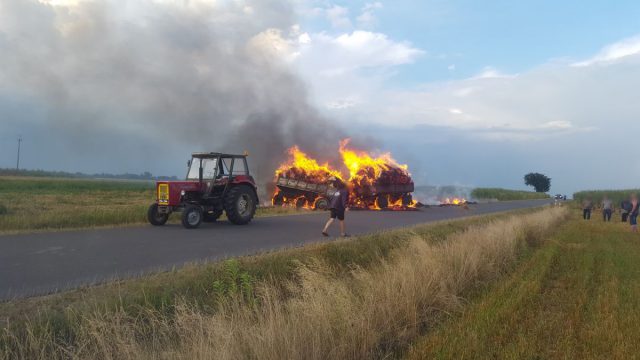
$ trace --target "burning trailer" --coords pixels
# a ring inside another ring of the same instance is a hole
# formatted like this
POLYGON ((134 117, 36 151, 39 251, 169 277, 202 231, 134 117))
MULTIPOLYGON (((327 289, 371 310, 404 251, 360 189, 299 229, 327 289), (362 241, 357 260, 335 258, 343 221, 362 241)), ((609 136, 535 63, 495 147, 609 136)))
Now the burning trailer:
POLYGON ((326 210, 329 206, 329 200, 336 190, 332 185, 332 179, 336 178, 341 180, 341 174, 337 171, 330 169, 328 164, 321 165, 315 160, 310 158, 295 145, 288 151, 291 158, 289 162, 280 166, 276 173, 276 185, 277 189, 272 198, 272 204, 275 206, 294 206, 297 208, 305 208, 317 210, 326 210))
POLYGON ((400 165, 387 153, 374 157, 363 151, 348 149, 349 139, 341 141, 340 151, 345 165, 350 173, 349 183, 350 187, 350 207, 358 209, 383 210, 408 210, 416 208, 416 203, 413 199, 411 194, 414 190, 414 184, 408 171, 407 165, 400 165))
POLYGON ((406 165, 400 165, 387 153, 377 157, 373 157, 365 152, 348 149, 349 139, 340 142, 340 151, 344 165, 349 172, 349 181, 344 181, 345 177, 338 171, 330 168, 328 164, 321 165, 315 160, 310 158, 296 146, 289 149, 290 161, 282 165, 276 172, 276 185, 277 189, 272 199, 273 206, 282 206, 289 205, 298 208, 307 208, 319 210, 323 210, 328 207, 331 196, 335 193, 335 189, 332 185, 334 179, 339 179, 349 185, 350 198, 349 207, 354 209, 371 210, 409 210, 416 209, 417 204, 412 198, 411 194, 414 190, 414 185, 406 165))

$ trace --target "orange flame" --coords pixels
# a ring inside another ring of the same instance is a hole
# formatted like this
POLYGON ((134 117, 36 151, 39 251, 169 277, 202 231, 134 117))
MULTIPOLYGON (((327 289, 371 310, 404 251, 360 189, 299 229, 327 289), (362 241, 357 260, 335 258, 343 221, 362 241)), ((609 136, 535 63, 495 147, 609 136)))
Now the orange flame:
POLYGON ((402 169, 406 172, 409 166, 405 165, 400 165, 392 158, 390 153, 385 153, 375 158, 371 157, 367 152, 347 149, 347 146, 351 139, 347 138, 340 142, 340 151, 345 165, 350 173, 350 179, 360 176, 358 174, 362 169, 371 168, 374 172, 375 179, 377 178, 385 171, 394 168, 402 169))
POLYGON ((290 160, 279 167, 276 171, 276 177, 281 175, 293 169, 297 169, 305 173, 306 176, 317 178, 319 182, 327 181, 329 177, 333 176, 337 178, 342 178, 342 175, 337 171, 330 168, 328 163, 320 164, 314 159, 310 158, 307 154, 301 151, 298 146, 294 146, 287 150, 290 156, 290 160))
POLYGON ((352 202, 355 207, 366 208, 374 210, 379 210, 382 208, 400 209, 414 206, 418 202, 403 200, 403 194, 388 195, 378 194, 373 203, 371 200, 373 195, 369 189, 374 185, 407 184, 412 183, 407 165, 398 164, 392 157, 390 153, 384 153, 376 157, 371 156, 368 152, 347 149, 350 139, 345 139, 340 142, 340 153, 342 156, 345 167, 349 170, 349 182, 353 188, 352 195, 352 202), (379 204, 380 199, 386 204, 379 204))
POLYGON ((447 198, 441 201, 442 204, 447 205, 461 205, 466 203, 468 201, 466 200, 467 199, 454 197, 455 198, 447 198))
MULTIPOLYGON (((347 148, 350 139, 341 140, 339 150, 345 167, 349 171, 350 197, 350 206, 355 208, 377 210, 385 209, 402 210, 416 206, 417 202, 411 199, 411 195, 407 192, 400 192, 390 193, 391 186, 409 185, 413 185, 407 165, 400 165, 392 158, 390 153, 385 153, 376 157, 366 152, 347 148), (379 192, 381 188, 388 189, 379 192)), ((321 164, 300 150, 297 146, 293 146, 288 151, 290 157, 288 161, 282 164, 275 172, 276 178, 287 178, 317 184, 327 184, 332 176, 341 180, 345 178, 340 172, 331 168, 328 163, 321 164)), ((272 204, 276 205, 315 208, 318 197, 311 192, 306 192, 306 194, 293 196, 297 192, 283 189, 279 185, 272 197, 272 204)))

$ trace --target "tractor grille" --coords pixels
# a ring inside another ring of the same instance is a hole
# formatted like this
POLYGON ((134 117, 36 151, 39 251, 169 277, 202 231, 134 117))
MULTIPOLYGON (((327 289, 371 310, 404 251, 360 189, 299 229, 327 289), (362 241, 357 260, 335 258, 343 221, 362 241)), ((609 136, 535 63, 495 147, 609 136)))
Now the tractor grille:
POLYGON ((158 184, 157 193, 158 204, 161 205, 168 205, 169 203, 169 184, 158 184))

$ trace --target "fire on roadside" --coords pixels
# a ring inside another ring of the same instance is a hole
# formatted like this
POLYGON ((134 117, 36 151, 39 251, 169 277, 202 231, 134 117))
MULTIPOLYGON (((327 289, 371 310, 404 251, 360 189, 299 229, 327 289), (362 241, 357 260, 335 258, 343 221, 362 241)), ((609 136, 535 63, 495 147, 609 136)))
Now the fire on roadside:
POLYGON ((415 209, 417 203, 412 198, 411 194, 415 188, 409 173, 407 165, 400 165, 387 153, 377 156, 373 156, 366 152, 349 148, 349 138, 340 142, 339 150, 345 168, 348 172, 348 176, 343 176, 341 172, 330 167, 328 163, 321 164, 300 150, 297 145, 289 149, 289 160, 282 164, 276 171, 276 184, 278 188, 272 198, 272 205, 277 206, 293 205, 298 208, 306 208, 321 209, 328 206, 329 199, 335 191, 332 186, 333 180, 338 179, 348 184, 350 195, 349 207, 356 209, 379 210, 404 210, 415 209))
POLYGON ((456 206, 467 204, 467 200, 463 198, 460 198, 454 197, 452 198, 446 198, 440 201, 440 206, 447 206, 451 205, 456 206))
POLYGON ((288 151, 290 157, 288 161, 282 164, 276 171, 276 177, 283 176, 289 178, 293 178, 306 181, 306 182, 321 183, 327 182, 331 177, 342 178, 341 172, 330 168, 328 163, 319 164, 317 160, 311 158, 305 153, 301 151, 297 145, 290 148, 288 151))
POLYGON ((398 210, 415 207, 416 203, 409 194, 413 191, 413 182, 408 171, 408 166, 397 163, 392 157, 390 153, 384 153, 375 157, 364 151, 360 151, 348 148, 351 139, 345 139, 341 141, 339 150, 345 166, 349 172, 349 182, 351 189, 351 205, 356 208, 361 208, 375 210, 387 209, 398 210))
MULTIPOLYGON (((294 146, 288 149, 289 159, 278 168, 275 173, 276 181, 286 182, 279 184, 285 186, 290 185, 318 190, 318 184, 328 184, 331 178, 342 179, 340 172, 331 168, 328 163, 320 164, 317 160, 310 158, 307 154, 300 150, 298 146, 294 146)), ((320 198, 307 191, 292 191, 286 192, 277 188, 272 197, 272 205, 277 206, 294 206, 298 208, 314 209, 317 208, 317 202, 320 198)))

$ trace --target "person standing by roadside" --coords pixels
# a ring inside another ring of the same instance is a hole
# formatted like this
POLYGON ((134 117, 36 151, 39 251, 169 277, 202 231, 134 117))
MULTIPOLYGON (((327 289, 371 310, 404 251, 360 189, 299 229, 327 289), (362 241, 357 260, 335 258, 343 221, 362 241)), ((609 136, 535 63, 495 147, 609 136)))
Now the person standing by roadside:
POLYGON ((631 231, 633 232, 637 232, 637 218, 639 213, 638 202, 638 198, 636 194, 635 193, 631 195, 631 203, 632 207, 630 212, 629 215, 629 222, 631 226, 631 231))
POLYGON ((632 207, 630 201, 627 199, 622 201, 620 205, 621 213, 621 221, 623 222, 627 222, 628 217, 632 207))
POLYGON ((330 217, 323 229, 322 235, 328 237, 328 230, 331 225, 336 218, 339 220, 340 224, 341 237, 346 237, 350 236, 346 233, 344 219, 345 221, 345 213, 349 199, 349 193, 346 184, 342 180, 338 179, 334 179, 334 185, 337 190, 333 196, 331 200, 330 207, 330 217))
POLYGON ((592 208, 593 208, 593 202, 591 199, 591 197, 587 197, 582 203, 583 213, 583 219, 586 220, 590 220, 592 208))
POLYGON ((613 202, 606 195, 603 197, 602 204, 603 214, 603 218, 605 222, 610 222, 614 208, 613 207, 613 202))

